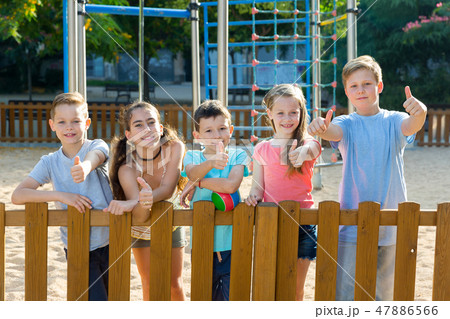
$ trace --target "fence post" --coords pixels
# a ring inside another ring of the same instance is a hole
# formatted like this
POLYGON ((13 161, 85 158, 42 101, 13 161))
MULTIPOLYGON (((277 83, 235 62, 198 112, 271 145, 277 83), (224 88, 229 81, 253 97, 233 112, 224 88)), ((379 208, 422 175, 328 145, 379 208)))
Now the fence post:
POLYGON ((132 213, 126 213, 122 215, 117 215, 109 214, 110 239, 109 240, 109 260, 108 281, 108 301, 130 301, 130 274, 131 252, 131 229, 132 213))
POLYGON ((196 301, 212 301, 212 287, 213 265, 214 231, 214 225, 215 207, 213 203, 209 201, 199 201, 194 203, 193 217, 192 238, 191 291, 191 300, 196 301))
POLYGON ((257 206, 256 212, 255 233, 254 255, 253 276, 253 282, 252 299, 259 301, 275 301, 275 295, 276 273, 277 249, 278 208, 275 203, 262 203, 257 206))
POLYGON ((89 253, 90 245, 89 241, 90 229, 90 210, 86 209, 85 213, 81 213, 75 208, 71 206, 68 206, 67 215, 68 216, 67 223, 67 299, 69 301, 88 301, 89 275, 89 253))
POLYGON ((450 236, 450 203, 443 203, 438 205, 437 212, 435 255, 433 279, 433 286, 432 301, 446 301, 450 300, 450 272, 447 270, 450 263, 450 246, 448 240, 450 236))
POLYGON ((47 225, 48 207, 48 203, 26 203, 25 206, 25 287, 25 301, 45 301, 47 298, 47 253, 48 231, 47 225))
POLYGON ((158 202, 153 205, 151 213, 151 219, 150 223, 151 227, 150 265, 150 291, 149 296, 151 301, 171 301, 171 264, 173 217, 173 204, 168 202, 158 202))
POLYGON ((339 228, 340 206, 339 202, 327 201, 319 203, 318 218, 318 232, 317 253, 316 266, 315 289, 315 301, 334 301, 336 296, 337 259, 338 253, 339 228))
POLYGON ((244 203, 239 203, 233 212, 233 226, 232 249, 230 285, 230 300, 235 301, 250 301, 251 283, 251 269, 252 263, 253 241, 254 215, 254 207, 249 206, 244 203))
POLYGON ((284 201, 279 203, 278 216, 278 227, 277 250, 276 279, 276 300, 285 301, 294 301, 296 298, 296 287, 298 247, 298 241, 299 231, 300 211, 299 203, 295 201, 284 201))
POLYGON ((376 288, 377 257, 378 253, 379 224, 380 210, 380 204, 373 202, 363 202, 359 204, 358 217, 357 244, 355 278, 355 292, 354 297, 355 301, 370 301, 375 300, 376 288))
POLYGON ((406 202, 398 205, 397 230, 396 252, 395 263, 394 288, 394 301, 414 301, 416 270, 417 246, 420 212, 420 205, 416 203, 406 202))
POLYGON ((5 285, 5 205, 4 203, 0 203, 0 301, 4 301, 5 285))

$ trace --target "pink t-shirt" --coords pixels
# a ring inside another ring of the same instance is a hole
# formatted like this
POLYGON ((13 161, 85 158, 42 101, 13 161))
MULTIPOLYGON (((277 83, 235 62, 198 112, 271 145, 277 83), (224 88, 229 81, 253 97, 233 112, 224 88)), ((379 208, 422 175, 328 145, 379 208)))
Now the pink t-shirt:
MULTIPOLYGON (((313 206, 314 202, 311 194, 312 188, 312 183, 313 169, 316 159, 304 162, 301 169, 302 173, 296 172, 289 176, 286 174, 289 167, 286 162, 284 166, 280 157, 281 148, 272 146, 271 140, 260 142, 254 149, 253 159, 260 165, 264 166, 264 191, 263 202, 273 202, 278 203, 284 200, 294 200, 300 202, 300 208, 309 208, 313 206)), ((307 143, 319 143, 314 139, 311 138, 304 141, 303 145, 307 143)))

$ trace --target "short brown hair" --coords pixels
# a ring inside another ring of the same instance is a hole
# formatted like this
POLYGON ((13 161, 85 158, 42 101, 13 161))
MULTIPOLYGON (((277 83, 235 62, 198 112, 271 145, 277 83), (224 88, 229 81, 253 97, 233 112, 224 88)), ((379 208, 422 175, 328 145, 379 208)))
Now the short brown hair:
POLYGON ((368 55, 364 55, 351 60, 347 62, 343 69, 342 74, 342 80, 345 89, 346 83, 351 74, 361 69, 365 69, 372 72, 377 82, 377 84, 382 81, 382 73, 380 65, 376 62, 374 58, 368 55))
POLYGON ((50 112, 51 117, 53 120, 56 107, 63 104, 72 105, 77 105, 81 107, 83 112, 88 118, 88 109, 87 104, 83 96, 78 92, 71 92, 67 93, 62 93, 58 95, 54 98, 50 112))
POLYGON ((200 119, 204 118, 206 119, 212 117, 214 118, 218 116, 224 116, 228 121, 231 126, 231 115, 226 107, 225 108, 220 100, 205 100, 196 110, 194 114, 194 122, 195 130, 199 132, 199 127, 200 119))

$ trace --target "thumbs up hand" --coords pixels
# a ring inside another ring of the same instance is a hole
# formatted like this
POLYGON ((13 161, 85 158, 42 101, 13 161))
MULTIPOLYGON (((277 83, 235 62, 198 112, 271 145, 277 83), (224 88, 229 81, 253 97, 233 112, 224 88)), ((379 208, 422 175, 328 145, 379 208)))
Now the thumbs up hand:
POLYGON ((144 179, 140 177, 137 177, 137 181, 141 186, 142 187, 139 193, 139 202, 143 208, 148 209, 152 207, 153 202, 153 198, 152 189, 144 179))
POLYGON ((294 140, 294 141, 291 147, 288 155, 290 161, 295 168, 300 167, 303 163, 304 161, 309 159, 309 154, 310 146, 307 144, 296 148, 297 144, 297 140, 294 140))
POLYGON ((73 180, 75 183, 79 183, 84 182, 87 176, 91 170, 91 165, 89 161, 83 162, 81 162, 79 157, 77 155, 74 159, 74 164, 71 168, 71 173, 73 180))
POLYGON ((406 100, 403 104, 404 109, 405 108, 406 112, 415 117, 422 116, 427 110, 426 106, 420 101, 413 96, 412 95, 411 90, 409 86, 405 86, 405 92, 406 100))
POLYGON ((330 125, 334 110, 330 109, 327 113, 326 118, 319 117, 313 120, 310 124, 307 129, 308 132, 311 136, 318 135, 325 133, 328 129, 329 125, 330 125))
POLYGON ((222 141, 220 141, 216 146, 216 155, 215 155, 210 159, 211 167, 212 168, 223 170, 226 166, 228 162, 228 154, 225 153, 225 149, 224 145, 222 141))

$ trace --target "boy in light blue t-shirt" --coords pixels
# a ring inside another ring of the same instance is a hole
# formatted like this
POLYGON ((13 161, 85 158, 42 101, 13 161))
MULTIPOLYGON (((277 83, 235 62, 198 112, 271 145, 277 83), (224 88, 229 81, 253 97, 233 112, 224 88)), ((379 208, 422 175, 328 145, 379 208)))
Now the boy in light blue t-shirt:
MULTIPOLYGON (((113 198, 109 183, 106 164, 109 152, 107 144, 101 140, 86 140, 86 134, 91 122, 88 116, 87 104, 84 99, 78 92, 74 93, 64 93, 55 97, 51 110, 50 127, 56 134, 62 145, 58 151, 43 156, 28 176, 15 190, 12 195, 12 203, 17 204, 24 204, 28 202, 45 202, 54 201, 58 209, 67 209, 68 205, 75 207, 80 213, 84 213, 86 208, 97 209, 105 209, 113 198), (39 186, 48 183, 52 183, 54 191, 38 190, 39 186)), ((108 300, 109 234, 109 227, 90 227, 89 283, 89 288, 88 292, 89 300, 97 300, 104 301, 108 300)), ((61 238, 64 244, 67 257, 67 227, 61 227, 61 238)))
MULTIPOLYGON (((207 100, 200 105, 194 114, 195 130, 193 134, 194 138, 205 145, 204 151, 187 151, 183 163, 185 168, 181 175, 189 178, 189 182, 186 186, 181 196, 182 206, 187 207, 185 200, 191 197, 194 185, 195 189, 190 205, 192 209, 194 202, 202 200, 211 201, 212 191, 232 194, 238 190, 244 176, 248 176, 247 164, 249 159, 245 151, 241 149, 233 148, 226 149, 230 141, 233 130, 231 123, 231 116, 227 109, 218 100, 207 100)), ((213 283, 213 300, 229 300, 229 286, 232 238, 232 225, 225 226, 215 226, 214 231, 213 283)))
MULTIPOLYGON (((403 155, 405 146, 414 141, 415 133, 421 129, 425 120, 427 109, 424 104, 412 96, 410 88, 405 86, 406 100, 403 105, 407 113, 384 110, 379 107, 379 95, 383 89, 381 69, 377 62, 370 56, 362 56, 348 62, 343 69, 342 77, 346 95, 357 111, 351 114, 337 117, 331 122, 332 113, 330 109, 325 119, 318 118, 311 122, 308 131, 311 135, 318 135, 325 140, 329 140, 334 148, 339 148, 343 159, 343 175, 339 191, 340 209, 358 209, 359 202, 372 201, 380 203, 382 209, 397 209, 399 203, 407 200, 403 164, 403 155)), ((336 296, 336 300, 354 300, 357 226, 341 226, 339 239, 336 296)), ((393 300, 393 290, 396 242, 396 226, 381 226, 379 231, 376 290, 375 300, 393 300)))

